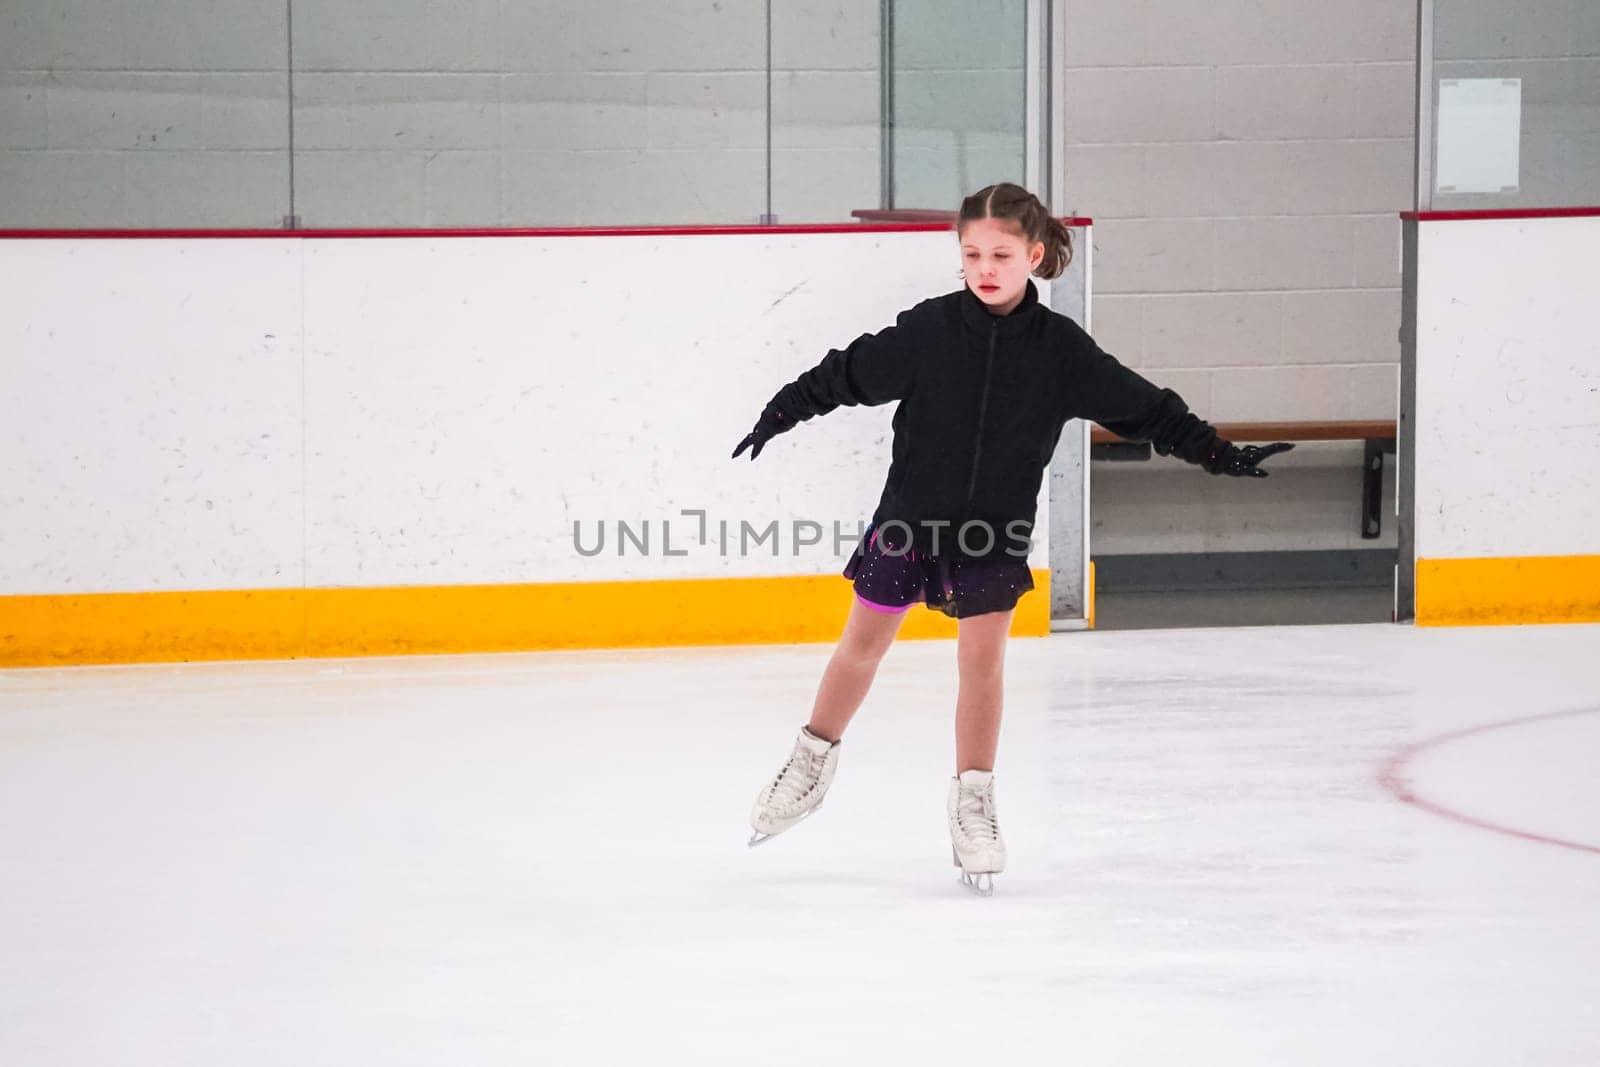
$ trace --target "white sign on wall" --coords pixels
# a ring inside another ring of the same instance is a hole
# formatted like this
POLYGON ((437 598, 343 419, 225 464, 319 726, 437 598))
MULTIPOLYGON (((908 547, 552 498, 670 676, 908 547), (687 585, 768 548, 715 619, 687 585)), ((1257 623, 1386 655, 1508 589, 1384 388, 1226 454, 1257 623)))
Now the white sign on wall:
POLYGON ((1436 192, 1444 193, 1516 193, 1520 185, 1521 79, 1444 79, 1439 82, 1437 135, 1436 192))

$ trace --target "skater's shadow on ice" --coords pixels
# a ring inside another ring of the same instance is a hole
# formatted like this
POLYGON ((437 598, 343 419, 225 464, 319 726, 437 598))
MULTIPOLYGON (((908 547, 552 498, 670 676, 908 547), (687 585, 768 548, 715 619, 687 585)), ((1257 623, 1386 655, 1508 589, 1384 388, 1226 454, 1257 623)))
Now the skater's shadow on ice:
MULTIPOLYGON (((845 897, 854 907, 860 904, 863 893, 874 893, 893 903, 903 903, 908 900, 935 902, 952 899, 969 899, 973 894, 961 884, 953 869, 949 875, 933 874, 925 876, 885 877, 841 872, 837 874, 818 873, 767 875, 752 879, 753 884, 773 890, 792 889, 806 891, 808 905, 815 906, 818 892, 833 889, 845 891, 845 897)), ((1003 877, 997 880, 995 899, 1042 900, 1059 896, 1044 885, 1019 881, 1009 884, 1003 877)))

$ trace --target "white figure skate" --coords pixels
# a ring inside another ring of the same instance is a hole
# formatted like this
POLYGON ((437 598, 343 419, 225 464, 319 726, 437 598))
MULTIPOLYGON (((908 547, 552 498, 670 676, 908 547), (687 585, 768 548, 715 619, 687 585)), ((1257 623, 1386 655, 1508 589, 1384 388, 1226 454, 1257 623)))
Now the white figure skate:
POLYGON ((993 772, 969 770, 950 780, 947 806, 954 864, 961 869, 961 883, 980 895, 991 896, 994 890, 994 876, 1004 871, 1006 859, 1005 845, 999 829, 994 800, 993 772))
POLYGON ((750 848, 760 844, 796 825, 819 809, 833 777, 838 761, 839 743, 823 740, 803 728, 796 740, 794 751, 773 781, 760 792, 753 807, 751 821, 754 832, 749 842, 750 848))

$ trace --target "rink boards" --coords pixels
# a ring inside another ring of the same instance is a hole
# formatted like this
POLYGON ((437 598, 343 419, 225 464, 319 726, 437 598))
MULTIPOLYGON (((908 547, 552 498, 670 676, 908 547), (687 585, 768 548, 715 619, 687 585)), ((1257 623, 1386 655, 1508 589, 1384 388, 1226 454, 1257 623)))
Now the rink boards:
MULTIPOLYGON (((767 396, 829 349, 889 323, 899 309, 960 284, 949 232, 918 227, 815 232, 587 236, 0 240, 0 352, 0 665, 543 648, 833 640, 851 601, 839 571, 880 490, 889 444, 888 409, 843 409, 773 442, 756 464, 727 458, 767 396), (749 525, 757 543, 728 550, 717 534, 749 525)), ((1600 620, 1600 466, 1593 462, 1600 418, 1600 307, 1586 297, 1600 217, 1423 219, 1413 224, 1418 295, 1400 478, 1414 543, 1403 565, 1422 625, 1600 620)), ((1019 604, 1016 633, 1048 632, 1053 577, 1087 568, 1082 463, 1053 477, 1057 508, 1041 493, 1032 567, 1037 588, 1019 604)), ((952 636, 954 622, 918 608, 907 620, 907 636, 952 636)))
POLYGON ((1402 493, 1408 470, 1414 472, 1415 617, 1419 625, 1600 621, 1600 363, 1600 302, 1594 301, 1594 263, 1600 236, 1600 211, 1574 211, 1424 216, 1408 223, 1416 270, 1415 357, 1408 360, 1402 450, 1409 436, 1414 456, 1401 455, 1402 493))
MULTIPOLYGON (((0 665, 835 639, 852 599, 840 571, 877 500, 889 456, 891 407, 841 409, 772 442, 756 464, 729 455, 773 392, 832 348, 892 323, 896 312, 959 285, 959 253, 950 231, 924 225, 817 232, 448 237, 0 240, 0 270, 9 280, 0 321, 0 479, 6 499, 0 534, 0 665)), ((1019 604, 1016 633, 1049 632, 1049 505, 1042 492, 1031 562, 1037 588, 1019 604)), ((953 636, 954 620, 917 608, 906 622, 907 636, 953 636)))

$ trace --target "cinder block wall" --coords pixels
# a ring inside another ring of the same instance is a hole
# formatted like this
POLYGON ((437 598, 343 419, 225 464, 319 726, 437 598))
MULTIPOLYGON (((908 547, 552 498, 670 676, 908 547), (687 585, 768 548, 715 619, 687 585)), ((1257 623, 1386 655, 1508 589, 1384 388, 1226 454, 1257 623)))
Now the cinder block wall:
MULTIPOLYGON (((1197 411, 1214 420, 1393 418, 1398 408, 1399 212, 1412 206, 1415 4, 1386 0, 1330 5, 1313 0, 1222 0, 1201 6, 1182 0, 1071 0, 1068 6, 1067 205, 1096 218, 1094 333, 1110 352, 1183 395, 1197 411)), ((1096 553, 1371 546, 1359 538, 1360 445, 1303 447, 1280 478, 1231 487, 1160 460, 1148 465, 1095 465, 1093 518, 1096 553)))
POLYGON ((1067 167, 1069 200, 1096 218, 1095 330, 1105 346, 1136 367, 1155 372, 1204 412, 1221 419, 1392 417, 1396 410, 1399 304, 1399 213, 1412 205, 1415 5, 1386 0, 1330 5, 1314 0, 1222 0, 1201 6, 1181 0, 1073 0, 1069 5, 1067 167))

